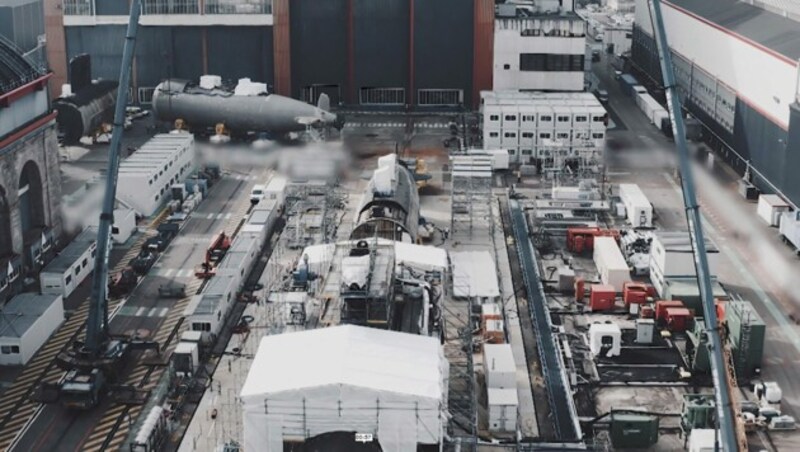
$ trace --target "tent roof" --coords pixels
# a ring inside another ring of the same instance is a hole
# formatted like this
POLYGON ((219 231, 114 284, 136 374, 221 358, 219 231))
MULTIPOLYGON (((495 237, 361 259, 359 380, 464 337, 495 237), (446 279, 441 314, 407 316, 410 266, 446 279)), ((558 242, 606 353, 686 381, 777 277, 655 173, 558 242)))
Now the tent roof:
POLYGON ((343 385, 412 396, 440 400, 443 396, 442 356, 439 341, 434 338, 351 325, 342 326, 268 336, 262 339, 241 392, 241 397, 264 396, 285 392, 334 385, 343 385))
POLYGON ((453 293, 455 297, 498 297, 500 293, 495 264, 491 254, 487 251, 461 251, 450 253, 453 270, 453 293))

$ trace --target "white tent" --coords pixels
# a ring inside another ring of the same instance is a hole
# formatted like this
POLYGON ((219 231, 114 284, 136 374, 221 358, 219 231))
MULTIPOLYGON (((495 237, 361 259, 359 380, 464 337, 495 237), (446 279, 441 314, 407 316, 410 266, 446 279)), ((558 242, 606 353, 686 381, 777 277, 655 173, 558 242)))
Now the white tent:
POLYGON ((324 433, 337 431, 373 434, 385 452, 414 452, 417 444, 435 444, 440 443, 446 407, 448 365, 438 340, 434 338, 349 325, 263 337, 241 393, 243 407, 244 451, 282 451, 282 441, 301 441, 324 433))
POLYGON ((489 300, 500 296, 499 287, 495 263, 489 251, 464 251, 456 252, 450 251, 450 258, 452 263, 453 295, 458 298, 477 297, 489 300))

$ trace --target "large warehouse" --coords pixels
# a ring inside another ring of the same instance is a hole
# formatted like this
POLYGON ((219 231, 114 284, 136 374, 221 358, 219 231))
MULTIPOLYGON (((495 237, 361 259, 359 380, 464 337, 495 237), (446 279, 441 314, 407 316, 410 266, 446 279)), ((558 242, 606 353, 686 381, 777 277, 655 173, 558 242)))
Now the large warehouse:
MULTIPOLYGON (((316 102, 321 92, 328 93, 333 104, 377 106, 441 106, 472 105, 480 89, 491 89, 494 2, 490 0, 336 0, 216 0, 148 0, 144 5, 136 52, 133 82, 139 102, 147 104, 156 84, 167 78, 197 79, 202 74, 217 74, 228 80, 246 77, 273 85, 276 93, 316 102)), ((52 43, 65 42, 67 59, 82 53, 91 53, 95 76, 114 80, 118 75, 128 7, 128 0, 65 0, 61 26, 58 20, 48 20, 48 53, 52 43)))
MULTIPOLYGON (((796 205, 800 205, 800 179, 795 176, 800 164, 800 109, 797 101, 800 51, 800 23, 786 17, 793 15, 768 11, 736 0, 670 0, 662 2, 665 23, 673 55, 679 91, 688 110, 705 125, 704 134, 714 150, 741 174, 745 173, 749 162, 753 182, 764 191, 780 193, 796 205)), ((660 68, 652 33, 647 0, 637 0, 632 52, 634 67, 650 78, 651 85, 661 86, 660 68)))

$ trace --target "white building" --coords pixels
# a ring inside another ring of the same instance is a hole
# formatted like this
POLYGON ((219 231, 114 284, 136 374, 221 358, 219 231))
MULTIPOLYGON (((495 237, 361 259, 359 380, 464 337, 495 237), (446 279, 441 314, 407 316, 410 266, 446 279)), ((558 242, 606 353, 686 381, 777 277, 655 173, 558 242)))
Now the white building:
POLYGON ((0 365, 25 365, 63 321, 64 317, 63 304, 61 295, 41 295, 33 293, 24 293, 18 295, 8 302, 0 311, 0 365))
POLYGON ((43 294, 50 294, 59 295, 67 298, 93 270, 96 251, 96 240, 98 231, 96 227, 89 227, 84 230, 51 261, 40 273, 40 289, 43 294))
POLYGON ((160 134, 155 136, 120 164, 118 180, 117 199, 125 205, 135 209, 141 216, 149 216, 154 214, 164 201, 170 198, 170 189, 173 184, 182 183, 194 171, 195 159, 194 137, 190 134, 182 133, 178 134, 160 134))
POLYGON ((611 25, 606 27, 603 33, 603 46, 605 51, 617 55, 623 55, 628 53, 631 51, 632 39, 632 24, 621 24, 617 25, 611 25))
POLYGON ((540 93, 509 91, 482 91, 481 96, 481 106, 484 148, 502 148, 508 150, 512 162, 527 164, 555 158, 558 156, 602 159, 602 153, 605 141, 607 122, 607 112, 594 95, 590 93, 540 93))
POLYGON ((586 24, 583 19, 574 13, 571 1, 555 1, 540 0, 524 4, 509 3, 498 5, 494 25, 494 53, 493 90, 516 89, 552 91, 584 91, 585 72, 587 68, 586 47, 586 24))
POLYGON ((605 0, 605 6, 612 10, 617 12, 624 13, 633 12, 636 5, 634 0, 605 0))
POLYGON ((416 452, 418 444, 440 444, 446 419, 448 364, 438 339, 384 330, 349 325, 268 336, 262 339, 240 395, 243 407, 244 449, 249 451, 264 450, 281 452, 284 441, 304 441, 325 433, 341 431, 371 434, 384 450, 403 452, 416 452))

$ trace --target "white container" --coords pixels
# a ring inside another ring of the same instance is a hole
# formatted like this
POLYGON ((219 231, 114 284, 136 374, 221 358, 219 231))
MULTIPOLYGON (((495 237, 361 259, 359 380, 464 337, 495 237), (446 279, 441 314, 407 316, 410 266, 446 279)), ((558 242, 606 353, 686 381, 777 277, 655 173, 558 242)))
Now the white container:
POLYGON ((243 235, 241 234, 236 236, 227 252, 217 267, 216 272, 217 275, 234 275, 234 292, 241 289, 254 263, 260 252, 263 241, 260 236, 254 237, 250 235, 243 235))
POLYGON ((0 365, 25 365, 64 320, 63 300, 60 295, 41 295, 33 293, 23 293, 14 297, 2 308, 3 324, 3 329, 0 333, 0 345, 4 349, 0 356, 0 365))
POLYGON ((592 354, 596 356, 602 353, 604 357, 610 357, 619 356, 621 352, 621 330, 618 324, 611 323, 593 323, 589 329, 589 343, 592 354), (606 350, 603 349, 607 339, 611 339, 611 347, 606 350))
POLYGON ((46 294, 60 295, 65 298, 69 296, 93 270, 96 245, 97 229, 92 226, 83 231, 48 264, 39 274, 41 293, 46 294))
POLYGON ((493 432, 511 432, 516 431, 517 423, 518 401, 517 393, 516 389, 509 389, 487 388, 487 397, 489 416, 489 430, 493 432))
POLYGON ((719 435, 714 429, 692 429, 689 435, 689 439, 688 452, 715 452, 716 449, 715 444, 719 435))
MULTIPOLYGON (((654 319, 648 318, 642 319, 636 319, 636 344, 652 344, 654 339, 655 325, 654 319)), ((638 308, 639 304, 633 303, 630 307, 637 306, 638 308)))
POLYGON ((180 342, 173 352, 172 358, 173 362, 176 367, 176 372, 178 376, 182 376, 193 375, 197 370, 199 366, 199 362, 198 351, 199 347, 197 342, 180 342))
MULTIPOLYGON (((663 278, 674 277, 696 277, 694 259, 690 239, 688 232, 659 232, 654 235, 651 246, 650 263, 651 274, 655 273, 663 278)), ((705 245, 710 275, 715 277, 719 258, 719 251, 711 240, 706 239, 705 245)))
POLYGON ((486 151, 492 158, 492 170, 505 170, 509 169, 510 160, 510 156, 507 149, 491 149, 486 151))
POLYGON ((288 182, 287 178, 280 176, 273 176, 272 178, 266 186, 265 191, 265 199, 276 201, 278 210, 283 208, 285 201, 285 193, 288 182))
POLYGON ((594 240, 593 258, 603 284, 612 285, 617 292, 622 292, 624 283, 630 281, 630 270, 614 238, 610 237, 596 237, 594 240))
POLYGON ((796 211, 791 211, 785 212, 781 215, 781 219, 779 225, 779 229, 780 235, 794 247, 795 251, 800 251, 800 210, 796 211))
POLYGON ((661 126, 663 119, 665 119, 669 118, 669 113, 664 109, 663 108, 656 110, 653 114, 653 118, 652 122, 656 127, 661 128, 661 126))
POLYGON ((779 226, 781 215, 791 209, 788 203, 785 202, 780 196, 773 194, 761 194, 758 201, 757 212, 758 216, 760 217, 771 226, 775 227, 779 226))
MULTIPOLYGON (((136 214, 134 210, 126 208, 121 208, 114 211, 114 222, 112 226, 112 240, 118 244, 124 244, 133 234, 136 229, 136 214)), ((97 227, 99 222, 99 212, 95 215, 91 215, 86 225, 97 227)))
POLYGON ((230 307, 235 300, 236 292, 235 279, 233 275, 222 275, 218 274, 209 281, 211 281, 202 294, 194 296, 184 311, 184 315, 187 319, 190 330, 202 333, 202 343, 207 344, 212 343, 220 332, 225 321, 230 307))
POLYGON ((195 166, 195 148, 193 135, 185 133, 179 134, 162 134, 156 135, 120 164, 118 181, 117 198, 143 216, 148 217, 156 213, 160 206, 170 199, 170 189, 173 184, 183 183, 194 170, 195 166))
POLYGON ((619 192, 621 200, 625 205, 627 218, 630 224, 636 228, 641 227, 648 228, 652 227, 652 216, 653 212, 651 203, 641 190, 637 184, 620 184, 619 188, 619 192))
POLYGON ((512 349, 510 344, 485 344, 483 347, 483 364, 487 388, 503 388, 507 389, 516 388, 516 365, 514 361, 512 349))

